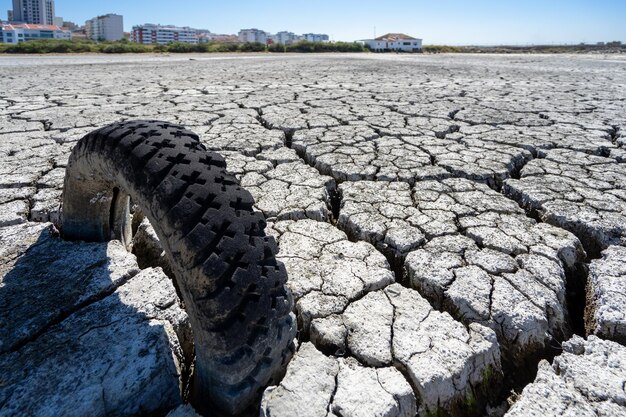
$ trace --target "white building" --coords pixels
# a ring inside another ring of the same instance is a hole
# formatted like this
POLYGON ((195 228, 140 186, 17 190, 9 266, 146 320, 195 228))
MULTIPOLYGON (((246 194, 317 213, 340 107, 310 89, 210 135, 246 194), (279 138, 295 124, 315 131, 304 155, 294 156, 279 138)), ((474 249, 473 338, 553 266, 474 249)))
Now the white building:
POLYGON ((0 42, 4 43, 15 44, 26 41, 44 39, 58 39, 71 40, 71 32, 68 30, 64 30, 57 26, 52 25, 30 24, 4 24, 0 26, 0 42))
POLYGON ((123 30, 123 16, 115 14, 109 14, 105 15, 99 16, 85 22, 85 32, 88 38, 99 41, 115 41, 123 39, 124 35, 123 30))
POLYGON ((375 52, 392 51, 419 52, 422 48, 422 39, 415 38, 401 33, 389 33, 387 34, 373 39, 361 41, 371 50, 375 52))
POLYGON ((261 30, 252 28, 254 29, 243 29, 239 31, 238 37, 240 42, 245 43, 252 43, 257 42, 261 43, 266 44, 268 39, 268 34, 261 30))
POLYGON ((174 42, 178 42, 196 44, 199 42, 196 30, 188 27, 165 26, 152 24, 145 24, 132 27, 131 41, 144 44, 161 44, 163 45, 174 42))
POLYGON ((329 36, 325 34, 318 34, 308 33, 302 35, 302 39, 309 42, 329 42, 329 36))
POLYGON ((223 43, 238 43, 239 41, 238 36, 233 34, 219 34, 213 33, 207 30, 198 30, 197 33, 199 42, 202 43, 214 42, 223 43))
POLYGON ((238 38, 240 43, 250 43, 257 42, 265 44, 269 43, 288 44, 295 43, 305 40, 311 42, 329 42, 329 36, 325 34, 316 34, 310 33, 302 35, 296 35, 295 33, 287 31, 282 31, 275 34, 270 34, 261 30, 253 28, 254 29, 243 29, 239 31, 238 38))
POLYGON ((208 42, 229 43, 238 43, 239 39, 237 35, 231 34, 220 34, 210 33, 208 34, 204 34, 200 35, 200 41, 208 42))
POLYGON ((281 31, 273 35, 273 41, 276 43, 285 45, 286 44, 290 44, 294 43, 298 40, 298 36, 292 32, 285 31, 281 31))
POLYGON ((16 22, 32 24, 40 24, 53 25, 54 23, 55 11, 54 0, 13 0, 13 13, 12 20, 16 22))

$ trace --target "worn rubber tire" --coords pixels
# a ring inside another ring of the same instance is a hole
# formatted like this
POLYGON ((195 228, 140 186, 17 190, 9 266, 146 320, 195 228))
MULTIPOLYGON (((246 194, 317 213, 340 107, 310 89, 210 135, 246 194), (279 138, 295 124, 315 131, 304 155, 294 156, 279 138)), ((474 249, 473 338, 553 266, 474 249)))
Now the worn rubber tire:
POLYGON ((284 266, 275 259, 276 243, 263 232, 266 224, 262 214, 253 210, 253 198, 226 169, 226 163, 220 155, 207 151, 194 133, 179 126, 159 121, 133 121, 113 124, 88 134, 77 143, 68 162, 64 187, 61 228, 64 237, 73 240, 102 241, 117 238, 128 246, 131 240, 128 200, 130 196, 151 222, 169 259, 191 321, 196 351, 196 361, 193 403, 199 408, 217 407, 226 413, 237 414, 257 401, 264 387, 279 374, 291 356, 296 329, 292 310, 293 300, 285 284, 287 276, 284 266))

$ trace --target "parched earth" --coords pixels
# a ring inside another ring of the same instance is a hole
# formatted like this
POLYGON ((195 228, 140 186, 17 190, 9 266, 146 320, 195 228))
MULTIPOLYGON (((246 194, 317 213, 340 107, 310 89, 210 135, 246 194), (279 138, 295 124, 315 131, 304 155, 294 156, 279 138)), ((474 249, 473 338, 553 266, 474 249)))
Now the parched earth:
POLYGON ((195 414, 184 402, 193 360, 193 342, 188 318, 169 277, 169 267, 150 224, 138 218, 132 254, 117 241, 101 244, 62 241, 57 230, 65 167, 74 143, 91 130, 119 120, 154 119, 181 124, 198 133, 208 149, 219 152, 268 220, 267 233, 273 236, 288 272, 298 323, 297 350, 280 383, 264 391, 259 408, 250 412, 264 416, 504 416, 626 416, 626 60, 623 56, 329 55, 233 55, 0 57, 0 416, 195 414))

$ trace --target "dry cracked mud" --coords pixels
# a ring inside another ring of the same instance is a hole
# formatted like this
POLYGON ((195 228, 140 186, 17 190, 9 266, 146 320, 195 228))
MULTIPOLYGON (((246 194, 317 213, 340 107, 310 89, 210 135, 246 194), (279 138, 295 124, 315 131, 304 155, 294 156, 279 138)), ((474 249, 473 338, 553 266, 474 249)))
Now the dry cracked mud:
POLYGON ((600 339, 594 336, 589 336, 588 341, 576 336, 563 344, 563 353, 554 359, 552 365, 544 360, 540 362, 536 379, 523 390, 519 399, 506 415, 507 417, 528 416, 563 416, 567 415, 586 416, 626 416, 626 394, 624 390, 624 366, 626 359, 626 347, 617 343, 600 339))
POLYGON ((57 233, 66 163, 74 144, 89 131, 118 120, 155 119, 181 124, 198 133, 204 146, 225 156, 228 168, 253 195, 287 269, 298 322, 297 349, 282 381, 264 391, 257 414, 264 416, 419 416, 626 415, 626 260, 626 60, 621 56, 330 55, 237 55, 0 57, 0 340, 0 416, 95 415, 153 413, 175 416, 196 415, 184 402, 194 352, 188 319, 169 277, 169 266, 151 225, 136 212, 132 254, 118 242, 95 244, 62 241, 57 233))

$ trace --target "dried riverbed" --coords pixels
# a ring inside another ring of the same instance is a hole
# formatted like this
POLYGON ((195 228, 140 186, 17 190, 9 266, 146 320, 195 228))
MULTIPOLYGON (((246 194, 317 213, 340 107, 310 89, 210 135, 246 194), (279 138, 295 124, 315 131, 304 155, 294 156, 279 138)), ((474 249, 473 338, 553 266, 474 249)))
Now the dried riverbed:
POLYGON ((62 241, 56 232, 66 163, 75 142, 91 130, 122 119, 157 119, 181 124, 198 133, 207 148, 224 154, 229 169, 253 195, 279 247, 279 258, 287 267, 299 327, 297 351, 280 385, 265 390, 259 412, 265 416, 324 416, 503 415, 514 401, 509 415, 626 415, 626 57, 597 55, 280 55, 0 56, 0 415, 133 415, 141 412, 165 414, 181 404, 180 386, 186 386, 193 350, 188 320, 171 283, 160 267, 168 268, 151 227, 145 222, 139 227, 133 256, 116 242, 101 245, 62 241))

